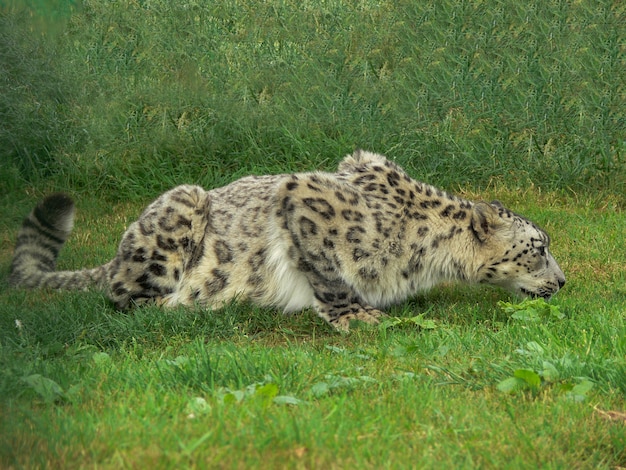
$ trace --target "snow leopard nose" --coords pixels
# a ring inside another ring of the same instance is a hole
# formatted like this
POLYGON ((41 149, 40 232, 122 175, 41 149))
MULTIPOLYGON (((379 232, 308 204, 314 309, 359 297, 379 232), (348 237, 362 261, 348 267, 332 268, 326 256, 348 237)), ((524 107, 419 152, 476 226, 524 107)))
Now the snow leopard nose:
POLYGON ((564 284, 565 286, 566 281, 563 277, 562 279, 558 279, 558 281, 559 289, 563 288, 564 284))

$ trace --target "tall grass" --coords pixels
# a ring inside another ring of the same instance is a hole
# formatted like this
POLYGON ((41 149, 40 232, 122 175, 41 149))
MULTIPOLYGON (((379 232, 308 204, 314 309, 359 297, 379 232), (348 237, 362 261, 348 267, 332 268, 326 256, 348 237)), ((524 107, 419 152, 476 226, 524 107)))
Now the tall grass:
POLYGON ((59 172, 55 162, 59 153, 76 141, 77 137, 71 118, 74 96, 69 82, 71 77, 55 59, 59 47, 40 35, 40 22, 33 21, 34 14, 21 11, 14 14, 0 16, 0 68, 2 75, 0 86, 0 155, 4 164, 12 165, 27 177, 49 176, 59 172))
MULTIPOLYGON (((422 177, 440 185, 486 187, 494 178, 520 187, 532 183, 544 188, 624 188, 625 140, 624 47, 626 7, 613 1, 542 2, 378 1, 185 2, 149 1, 96 2, 88 0, 57 16, 32 36, 16 7, 3 9, 4 50, 0 63, 12 71, 1 99, 6 125, 4 152, 10 152, 9 167, 19 168, 27 180, 44 177, 49 185, 87 191, 97 188, 114 198, 145 197, 181 181, 193 181, 212 186, 250 171, 283 171, 333 167, 338 158, 358 146, 388 153, 422 177), (18 69, 19 56, 31 61, 18 69)), ((28 14, 33 20, 41 9, 28 14)))

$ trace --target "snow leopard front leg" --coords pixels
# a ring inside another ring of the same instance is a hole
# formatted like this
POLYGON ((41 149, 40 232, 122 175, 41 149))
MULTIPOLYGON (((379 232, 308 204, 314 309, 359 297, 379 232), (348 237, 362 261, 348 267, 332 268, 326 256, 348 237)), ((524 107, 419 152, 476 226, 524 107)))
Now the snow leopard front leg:
POLYGON ((283 183, 277 192, 277 226, 281 227, 282 235, 289 243, 289 257, 296 266, 298 271, 306 277, 313 290, 314 298, 314 306, 319 316, 341 331, 348 331, 351 320, 357 320, 372 324, 378 322, 383 312, 365 303, 359 294, 344 280, 345 267, 337 255, 341 238, 349 237, 350 228, 339 215, 342 211, 340 205, 342 200, 348 204, 352 201, 358 201, 358 196, 345 191, 338 196, 340 188, 334 188, 332 181, 324 180, 323 175, 313 175, 304 181, 295 177, 283 183))
POLYGON ((314 305, 318 315, 339 330, 348 332, 351 321, 356 320, 371 324, 377 324, 385 314, 381 311, 364 303, 355 292, 340 279, 327 279, 312 270, 307 271, 303 264, 308 264, 302 260, 299 265, 309 280, 314 291, 315 300, 314 305))
POLYGON ((131 303, 140 304, 150 301, 167 304, 167 299, 177 291, 184 272, 194 267, 203 255, 205 233, 209 218, 210 196, 204 189, 198 186, 181 185, 163 194, 147 207, 136 222, 130 225, 123 237, 109 274, 109 296, 118 309, 126 309, 131 303))

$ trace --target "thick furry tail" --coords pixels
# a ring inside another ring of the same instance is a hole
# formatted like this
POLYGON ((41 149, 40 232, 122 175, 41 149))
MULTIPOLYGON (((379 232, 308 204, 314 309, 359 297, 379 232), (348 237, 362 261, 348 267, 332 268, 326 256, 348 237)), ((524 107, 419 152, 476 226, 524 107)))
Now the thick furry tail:
POLYGON ((15 287, 29 288, 82 289, 92 286, 102 287, 106 286, 107 264, 96 268, 77 271, 55 271, 57 256, 72 230, 75 210, 73 200, 63 192, 50 195, 40 202, 24 221, 18 234, 16 246, 10 272, 9 283, 15 287))

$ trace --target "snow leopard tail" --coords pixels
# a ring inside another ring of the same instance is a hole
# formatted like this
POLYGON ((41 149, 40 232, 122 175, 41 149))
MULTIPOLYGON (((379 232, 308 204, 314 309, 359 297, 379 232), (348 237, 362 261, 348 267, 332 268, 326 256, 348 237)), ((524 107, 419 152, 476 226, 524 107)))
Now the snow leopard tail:
POLYGON ((10 273, 9 282, 13 287, 30 288, 47 288, 77 290, 82 290, 92 286, 102 288, 107 285, 108 263, 95 268, 76 271, 55 271, 57 256, 72 230, 75 210, 74 203, 70 197, 62 193, 56 193, 48 196, 36 206, 23 222, 18 236, 10 273))

